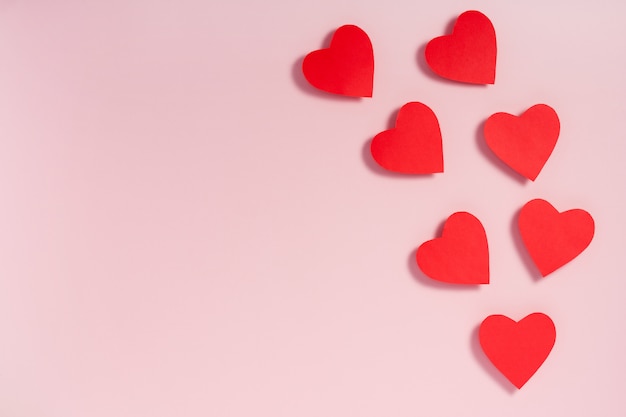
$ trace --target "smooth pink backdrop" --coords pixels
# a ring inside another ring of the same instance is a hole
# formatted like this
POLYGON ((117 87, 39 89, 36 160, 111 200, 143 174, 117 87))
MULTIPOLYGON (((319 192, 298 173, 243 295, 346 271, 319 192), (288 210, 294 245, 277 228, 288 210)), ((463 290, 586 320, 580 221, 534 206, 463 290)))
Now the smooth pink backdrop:
POLYGON ((332 416, 626 416, 625 294, 626 178, 624 123, 626 108, 626 3, 575 1, 376 1, 349 0, 230 2, 190 0, 1 0, 0 9, 0 415, 9 417, 332 416), (483 221, 490 244, 491 284, 477 289, 453 288, 424 279, 413 262, 416 247, 435 236, 443 220, 456 211, 469 211, 483 221), (448 83, 429 72, 420 56, 427 41, 449 29, 454 18, 469 7, 486 13, 495 25, 499 50, 495 85, 484 87, 448 83), (561 210, 577 207, 590 211, 597 223, 596 237, 581 257, 542 280, 521 245, 515 222, 520 207, 532 198, 545 198, 561 210), (553 154, 535 183, 522 181, 487 151, 480 131, 487 116, 499 111, 519 113, 537 102, 551 105, 560 116, 563 131, 553 154), (557 326, 557 344, 539 371, 519 392, 494 370, 476 343, 477 326, 490 313, 519 319, 537 310, 551 316, 557 326), (422 101, 437 113, 443 134, 445 174, 408 178, 380 171, 367 151, 371 137, 390 126, 398 109, 408 101, 422 101), (300 74, 300 61, 307 52, 323 47, 337 26, 359 24, 372 38, 376 63, 373 99, 338 99, 311 89, 300 74))

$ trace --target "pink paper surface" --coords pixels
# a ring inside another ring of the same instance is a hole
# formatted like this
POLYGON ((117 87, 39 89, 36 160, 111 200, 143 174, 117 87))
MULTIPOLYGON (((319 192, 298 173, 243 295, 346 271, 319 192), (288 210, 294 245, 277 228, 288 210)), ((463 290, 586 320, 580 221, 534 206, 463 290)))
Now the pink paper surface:
POLYGON ((622 262, 626 231, 624 111, 626 54, 626 4, 585 5, 563 1, 500 2, 415 1, 211 2, 198 0, 0 1, 0 414, 9 417, 157 417, 482 416, 625 416, 626 339, 623 328, 626 264, 622 262), (490 285, 450 290, 421 276, 414 257, 421 238, 439 236, 438 227, 448 214, 466 210, 480 219, 489 234, 490 285), (429 71, 417 53, 434 35, 447 33, 449 24, 470 6, 488 15, 498 30, 497 84, 487 87, 448 82, 429 71), (516 222, 520 207, 540 195, 558 208, 581 207, 593 214, 597 229, 592 246, 548 279, 540 279, 520 240, 516 222), (539 310, 558 323, 559 340, 538 373, 518 392, 485 358, 478 341, 477 325, 491 313, 520 318, 539 310), (521 114, 533 102, 557 107, 562 128, 557 148, 535 182, 523 181, 485 147, 481 123, 497 111, 521 114), (371 159, 368 146, 373 134, 393 127, 394 109, 415 100, 436 110, 444 140, 445 174, 403 177, 385 172, 371 159), (376 51, 375 96, 367 100, 338 97, 313 89, 301 75, 302 58, 347 22, 366 28, 376 51))

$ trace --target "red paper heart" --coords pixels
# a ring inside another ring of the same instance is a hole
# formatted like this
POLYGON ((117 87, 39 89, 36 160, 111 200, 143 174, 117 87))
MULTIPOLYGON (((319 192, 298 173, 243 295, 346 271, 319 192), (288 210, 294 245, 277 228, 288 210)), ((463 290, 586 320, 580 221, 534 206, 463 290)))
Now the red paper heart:
POLYGON ((443 172, 443 157, 441 133, 437 117, 429 107, 419 102, 410 102, 401 107, 396 120, 396 127, 377 134, 371 142, 370 150, 375 161, 384 168, 391 171, 407 174, 425 174, 443 172))
POLYGON ((535 199, 525 204, 520 212, 518 224, 522 239, 530 255, 543 277, 546 276, 575 258, 589 245, 594 235, 594 220, 589 213, 581 209, 573 209, 560 213, 547 201, 540 199, 535 199))
POLYGON ((310 84, 319 89, 328 92, 341 95, 359 97, 372 97, 373 87, 374 60, 372 45, 368 36, 362 29, 353 25, 346 25, 337 29, 333 35, 329 48, 311 52, 304 58, 302 66, 303 74, 310 84))
POLYGON ((435 280, 455 284, 489 284, 489 257, 486 233, 480 221, 470 213, 464 212, 458 212, 451 215, 445 222, 441 238, 437 238, 424 243, 418 248, 416 256, 417 263, 424 274, 435 280))
POLYGON ((483 351, 496 368, 514 385, 519 389, 533 376, 546 359, 554 345, 556 338, 556 331, 553 321, 546 315, 542 313, 533 313, 517 322, 503 315, 492 315, 488 317, 481 323, 479 331, 479 339, 483 351))
POLYGON ((432 70, 441 77, 456 81, 475 84, 494 84, 497 51, 495 30, 490 20, 483 14, 477 11, 466 11, 459 16, 454 26, 452 34, 435 38, 428 43, 425 50, 426 61, 432 70))
POLYGON ((556 144, 560 131, 560 124, 558 116, 552 108, 544 104, 538 104, 531 107, 519 117, 506 113, 495 113, 487 119, 484 128, 484 133, 487 145, 500 159, 521 175, 534 181, 550 156, 556 144))

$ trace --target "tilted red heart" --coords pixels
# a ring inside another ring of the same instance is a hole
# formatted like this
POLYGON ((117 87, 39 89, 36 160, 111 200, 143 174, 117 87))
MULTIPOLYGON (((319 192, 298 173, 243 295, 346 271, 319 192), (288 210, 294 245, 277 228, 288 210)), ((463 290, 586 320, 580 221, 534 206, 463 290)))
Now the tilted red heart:
POLYGON ((502 315, 491 315, 482 322, 479 329, 479 338, 480 344, 485 354, 497 369, 514 385, 519 389, 532 377, 547 358, 555 343, 556 337, 556 331, 553 321, 546 315, 542 313, 532 313, 518 322, 502 315))
POLYGON ((589 213, 581 209, 573 209, 560 213, 547 201, 540 199, 535 199, 526 203, 520 211, 518 223, 522 239, 530 255, 543 277, 548 275, 575 258, 588 247, 593 238, 595 227, 593 218, 589 213))
POLYGON ((496 37, 494 28, 488 17, 477 11, 466 11, 459 16, 454 26, 452 34, 435 38, 428 43, 425 49, 425 59, 429 66, 435 73, 444 78, 456 81, 475 84, 495 84, 496 58, 497 54, 496 37))
POLYGON ((484 127, 484 135, 488 146, 499 158, 517 172, 530 180, 534 181, 551 155, 559 136, 560 130, 560 123, 557 113, 550 107, 544 104, 538 104, 531 107, 519 117, 503 112, 493 114, 487 120, 484 127))
POLYGON ((442 139, 439 124, 436 116, 428 106, 418 102, 411 102, 403 105, 397 116, 395 128, 381 132, 375 136, 371 143, 370 149, 374 160, 381 166, 390 171, 407 174, 426 174, 443 172, 443 162, 442 139))
POLYGON ((333 35, 329 48, 311 52, 304 58, 302 66, 303 74, 310 84, 319 89, 328 92, 341 95, 357 97, 372 97, 373 88, 374 61, 372 44, 367 34, 357 26, 351 25, 346 25, 337 29, 333 35))
POLYGON ((425 275, 435 280, 455 284, 489 284, 489 257, 486 233, 480 221, 470 213, 464 212, 458 212, 453 214, 446 220, 441 237, 423 243, 417 250, 416 259, 418 265, 425 275))

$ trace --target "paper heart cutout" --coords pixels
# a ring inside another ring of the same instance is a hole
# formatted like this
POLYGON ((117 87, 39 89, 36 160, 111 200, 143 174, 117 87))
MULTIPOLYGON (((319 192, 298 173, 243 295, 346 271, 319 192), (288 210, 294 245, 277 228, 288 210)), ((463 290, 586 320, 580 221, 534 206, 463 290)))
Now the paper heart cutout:
POLYGON ((443 172, 443 157, 441 132, 437 118, 433 111, 428 106, 418 102, 411 102, 403 105, 397 116, 395 128, 381 132, 374 137, 371 143, 370 149, 373 159, 382 167, 390 171, 406 174, 426 174, 443 172))
POLYGON ((489 256, 487 239, 485 231, 480 221, 470 213, 464 212, 456 212, 447 219, 443 228, 442 236, 426 242, 419 246, 416 255, 416 261, 423 273, 434 280, 456 284, 489 284, 489 256))
POLYGON ((337 29, 333 35, 329 48, 314 51, 308 54, 303 60, 302 69, 304 76, 310 84, 319 89, 327 92, 341 95, 357 97, 372 97, 373 89, 374 58, 372 44, 367 34, 357 26, 351 25, 344 25, 337 29))
POLYGON ((485 354, 497 369, 514 385, 519 389, 533 376, 546 359, 553 348, 556 338, 556 331, 553 321, 546 315, 542 313, 533 313, 517 322, 503 315, 491 315, 482 322, 479 329, 479 336, 480 344, 485 354))
POLYGON ((559 136, 560 130, 560 123, 557 113, 550 107, 544 104, 538 104, 531 107, 518 117, 507 113, 495 113, 487 119, 484 128, 484 134, 488 147, 504 162, 515 171, 527 178, 534 181, 551 155, 559 136))
POLYGON ((547 201, 540 199, 535 199, 526 203, 520 211, 518 223, 522 239, 532 259, 543 277, 548 275, 575 258, 588 247, 593 238, 595 227, 593 218, 589 213, 581 209, 573 209, 560 213, 547 201))
POLYGON ((489 18, 480 12, 476 11, 466 11, 460 15, 455 23, 452 34, 435 38, 428 43, 425 49, 426 62, 435 73, 444 78, 465 83, 480 84, 495 84, 495 75, 497 51, 495 30, 489 18))

